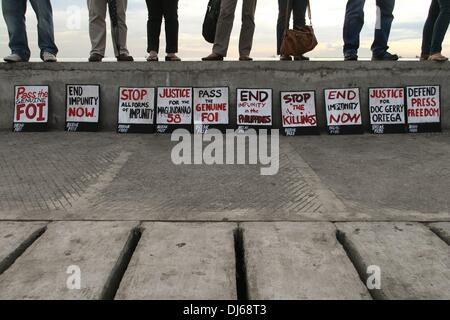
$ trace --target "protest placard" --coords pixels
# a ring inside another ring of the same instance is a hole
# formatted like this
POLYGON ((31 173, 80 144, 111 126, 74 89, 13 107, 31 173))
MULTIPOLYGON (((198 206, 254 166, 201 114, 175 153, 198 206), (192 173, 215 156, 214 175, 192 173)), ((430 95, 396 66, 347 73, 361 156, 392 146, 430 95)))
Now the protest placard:
POLYGON ((212 87, 210 88, 194 88, 194 132, 199 133, 206 133, 210 129, 214 128, 223 131, 229 126, 229 87, 212 87))
POLYGON ((359 88, 347 88, 343 89, 326 89, 324 92, 328 131, 329 133, 334 135, 341 134, 347 134, 362 133, 363 131, 361 110, 359 88))
POLYGON ((291 136, 307 134, 319 134, 316 109, 316 98, 315 91, 292 91, 290 92, 281 92, 281 110, 283 133, 288 136, 291 136))
POLYGON ((169 133, 178 128, 184 128, 192 131, 192 119, 193 115, 192 106, 193 99, 192 98, 192 88, 188 87, 160 87, 157 91, 157 133, 169 133))
POLYGON ((20 85, 15 87, 13 131, 17 132, 32 131, 43 131, 47 130, 49 102, 49 86, 30 86, 20 85))
POLYGON ((441 125, 441 109, 440 86, 408 86, 406 89, 406 98, 407 110, 408 128, 409 132, 413 133, 422 132, 439 132, 442 130, 441 125))
POLYGON ((66 85, 66 131, 74 132, 79 131, 97 131, 98 129, 100 110, 100 85, 66 85))
POLYGON ((262 128, 267 129, 272 126, 272 89, 237 89, 237 121, 238 129, 244 131, 249 128, 262 128))
POLYGON ((369 109, 371 129, 373 134, 394 133, 402 133, 406 132, 405 97, 404 88, 369 88, 369 109))
POLYGON ((155 129, 154 121, 155 119, 155 88, 120 87, 119 90, 118 126, 117 133, 153 133, 155 129))

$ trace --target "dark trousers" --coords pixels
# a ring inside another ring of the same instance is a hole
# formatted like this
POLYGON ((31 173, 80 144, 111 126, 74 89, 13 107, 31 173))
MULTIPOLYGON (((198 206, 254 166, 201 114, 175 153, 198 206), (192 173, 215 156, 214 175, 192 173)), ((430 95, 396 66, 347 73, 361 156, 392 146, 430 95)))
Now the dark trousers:
POLYGON ((440 53, 442 50, 442 44, 444 40, 450 21, 450 0, 433 0, 430 8, 427 20, 424 27, 423 34, 422 50, 422 54, 429 54, 440 53))
MULTIPOLYGON (((28 0, 2 0, 2 6, 4 18, 8 29, 9 37, 9 46, 12 52, 13 53, 19 55, 24 61, 28 61, 30 57, 30 51, 28 43, 25 20, 25 15, 27 8, 27 4, 28 0)), ((56 55, 58 50, 55 44, 52 8, 50 0, 30 0, 31 5, 36 14, 38 25, 38 43, 41 50, 41 57, 43 52, 51 53, 56 55)))
MULTIPOLYGON (((364 24, 364 8, 365 0, 348 0, 346 10, 345 20, 343 33, 344 43, 344 55, 352 54, 356 54, 360 45, 360 33, 364 24)), ((394 16, 393 17, 393 12, 395 4, 395 0, 376 0, 376 4, 379 9, 377 17, 377 21, 375 31, 375 38, 371 48, 374 56, 381 56, 388 51, 388 41, 394 16)))
POLYGON ((159 52, 160 36, 163 16, 165 22, 166 44, 166 53, 178 53, 178 34, 179 30, 178 13, 178 0, 146 0, 149 16, 147 26, 148 47, 147 52, 154 51, 159 52))
POLYGON ((289 23, 292 12, 294 23, 293 21, 294 30, 306 26, 306 21, 305 16, 307 8, 308 0, 278 0, 279 10, 277 26, 277 53, 280 54, 280 50, 282 42, 286 27, 289 23), (287 7, 290 1, 290 6, 289 11, 287 7))

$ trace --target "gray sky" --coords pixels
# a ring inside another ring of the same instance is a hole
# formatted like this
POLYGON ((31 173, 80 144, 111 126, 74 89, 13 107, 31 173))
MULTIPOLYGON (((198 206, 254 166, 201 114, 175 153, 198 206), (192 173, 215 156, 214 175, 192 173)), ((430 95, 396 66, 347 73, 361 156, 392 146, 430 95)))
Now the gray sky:
MULTIPOLYGON (((90 45, 88 31, 86 0, 53 0, 56 35, 57 44, 60 49, 59 57, 66 58, 86 58, 89 53, 90 45)), ((406 58, 420 54, 421 33, 427 14, 430 0, 397 0, 395 12, 396 19, 394 23, 391 38, 391 51, 399 54, 406 58)), ((340 57, 342 49, 342 27, 346 0, 311 0, 313 12, 313 21, 320 44, 310 56, 319 58, 340 57)), ((211 46, 202 39, 201 32, 202 23, 208 0, 180 0, 179 6, 180 26, 180 55, 185 58, 193 59, 201 57, 209 53, 211 46)), ((276 52, 275 45, 276 41, 275 32, 278 7, 276 0, 258 0, 256 15, 256 30, 252 55, 256 58, 266 58, 273 57, 276 52)), ((129 0, 128 20, 129 34, 128 44, 132 55, 139 57, 144 57, 146 53, 146 28, 147 10, 144 0, 129 0)), ((372 40, 375 21, 375 0, 368 0, 366 6, 366 24, 362 34, 362 49, 359 56, 370 56, 369 48, 372 40)), ((34 14, 30 6, 27 15, 30 46, 33 52, 33 57, 38 57, 36 26, 36 20, 34 14)), ((237 47, 240 25, 240 10, 238 10, 230 46, 229 57, 234 59, 237 55, 237 47)), ((5 55, 9 53, 7 46, 8 40, 4 19, 0 19, 0 54, 5 55)), ((444 43, 444 52, 450 53, 450 41, 448 37, 444 43)), ((108 56, 112 55, 110 36, 108 38, 108 56)), ((164 32, 162 38, 162 50, 164 50, 164 32)), ((240 0, 238 6, 243 2, 240 0)))

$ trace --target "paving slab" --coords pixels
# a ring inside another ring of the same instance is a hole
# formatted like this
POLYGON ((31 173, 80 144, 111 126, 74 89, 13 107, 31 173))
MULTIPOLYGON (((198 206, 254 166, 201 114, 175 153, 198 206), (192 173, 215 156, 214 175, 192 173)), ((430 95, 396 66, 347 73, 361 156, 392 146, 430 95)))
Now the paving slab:
POLYGON ((132 230, 138 224, 131 222, 55 222, 49 224, 46 231, 23 255, 19 257, 13 265, 0 276, 0 298, 9 300, 22 299, 100 299, 104 297, 111 281, 110 277, 117 266, 128 241, 132 230), (79 267, 81 278, 81 289, 69 289, 67 283, 70 276, 67 272, 70 265, 79 267))
POLYGON ((4 272, 16 259, 19 256, 44 232, 46 223, 30 222, 0 222, 0 274, 4 272))
POLYGON ((370 299, 370 294, 359 278, 358 274, 336 237, 336 229, 332 223, 283 223, 242 223, 245 257, 248 281, 248 294, 250 299, 258 300, 275 299, 370 299))
POLYGON ((232 223, 214 223, 210 224, 196 223, 147 223, 143 225, 144 231, 123 278, 115 299, 178 299, 182 300, 193 299, 231 300, 237 298, 236 287, 234 240, 233 232, 237 225, 232 223))
POLYGON ((429 226, 433 232, 434 232, 449 245, 450 245, 450 222, 443 222, 441 223, 433 223, 429 224, 429 226))
POLYGON ((361 275, 366 275, 367 267, 373 265, 378 266, 381 271, 381 288, 371 290, 372 296, 378 299, 450 299, 450 247, 425 226, 417 223, 394 223, 384 222, 382 223, 338 223, 337 228, 341 233, 340 237, 349 254, 361 275))

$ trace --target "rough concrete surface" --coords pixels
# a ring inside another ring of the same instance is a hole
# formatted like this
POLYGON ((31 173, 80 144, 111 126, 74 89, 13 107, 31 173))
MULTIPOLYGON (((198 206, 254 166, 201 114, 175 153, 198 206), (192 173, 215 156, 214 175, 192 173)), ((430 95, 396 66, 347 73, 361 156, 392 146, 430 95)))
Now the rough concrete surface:
POLYGON ((336 229, 332 223, 291 223, 282 222, 278 223, 242 223, 245 258, 248 281, 248 294, 250 299, 256 300, 279 299, 370 299, 369 292, 359 278, 357 272, 336 238, 336 229))
POLYGON ((237 225, 230 223, 214 224, 180 223, 147 223, 142 225, 144 229, 142 237, 125 274, 115 299, 194 299, 231 300, 236 299, 236 283, 235 260, 233 232, 237 225))
POLYGON ((24 250, 44 232, 46 223, 30 222, 4 222, 0 222, 0 274, 14 262, 16 258, 22 254, 24 250))
POLYGON ((448 244, 450 245, 450 222, 445 222, 447 223, 433 223, 429 224, 429 226, 433 232, 434 232, 442 239, 448 244))
POLYGON ((424 221, 434 222, 450 221, 450 161, 450 141, 448 133, 428 135, 387 135, 382 137, 367 135, 344 137, 280 137, 280 170, 275 176, 260 176, 261 165, 173 165, 170 154, 174 145, 167 136, 131 135, 125 136, 112 133, 90 133, 74 134, 58 132, 22 134, 0 133, 0 167, 3 177, 0 181, 0 220, 106 220, 221 221, 225 219, 236 221, 424 221))
POLYGON ((101 128, 105 130, 115 130, 117 125, 118 91, 119 86, 130 87, 187 86, 197 87, 212 86, 230 86, 230 116, 231 124, 236 123, 236 88, 272 88, 274 100, 273 107, 273 121, 275 128, 281 125, 279 91, 306 90, 316 89, 317 95, 318 125, 323 128, 325 124, 325 115, 323 90, 331 88, 343 88, 360 87, 361 103, 365 127, 369 128, 368 103, 368 87, 395 87, 413 85, 442 85, 442 120, 445 128, 450 129, 450 92, 447 88, 450 71, 450 64, 407 62, 371 62, 367 61, 353 62, 295 62, 285 63, 277 61, 248 62, 183 62, 177 65, 161 63, 150 64, 145 62, 123 63, 59 63, 50 65, 39 63, 15 64, 0 64, 0 128, 7 129, 12 128, 14 85, 50 85, 50 108, 49 121, 52 128, 63 130, 65 118, 65 98, 66 84, 101 84, 101 128))
POLYGON ((46 232, 19 257, 13 265, 0 276, 0 299, 86 299, 100 299, 107 295, 108 282, 123 252, 132 230, 138 224, 131 222, 53 222, 48 225, 46 232), (78 266, 81 273, 81 289, 69 289, 67 283, 70 276, 67 272, 70 266, 78 266))
POLYGON ((338 223, 337 227, 345 247, 360 273, 367 277, 367 266, 378 266, 381 271, 381 288, 371 290, 371 295, 378 299, 450 299, 450 247, 425 226, 417 223, 396 223, 387 222, 383 223, 338 223))

